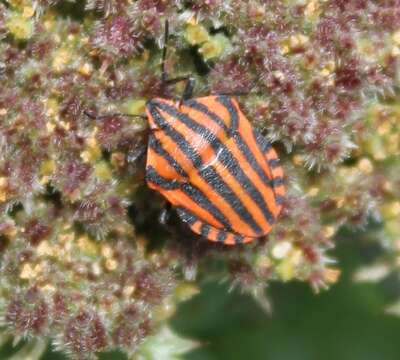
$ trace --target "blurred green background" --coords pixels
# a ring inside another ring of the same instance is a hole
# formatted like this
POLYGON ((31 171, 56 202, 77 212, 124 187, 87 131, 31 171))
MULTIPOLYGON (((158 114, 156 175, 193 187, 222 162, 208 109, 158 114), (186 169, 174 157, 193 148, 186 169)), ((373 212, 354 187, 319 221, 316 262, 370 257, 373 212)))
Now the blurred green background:
POLYGON ((191 301, 183 305, 174 320, 174 327, 184 334, 201 340, 204 345, 185 358, 191 360, 243 359, 250 360, 308 360, 312 359, 371 360, 390 360, 400 359, 400 318, 385 314, 383 310, 394 294, 394 278, 380 284, 356 284, 351 279, 353 271, 360 265, 373 258, 379 250, 374 246, 360 249, 360 244, 347 238, 341 240, 335 254, 342 266, 343 272, 339 282, 328 291, 315 295, 307 285, 298 283, 271 285, 268 290, 273 303, 273 314, 268 316, 249 298, 233 293, 226 297, 226 287, 215 284, 206 285, 202 294, 191 301))

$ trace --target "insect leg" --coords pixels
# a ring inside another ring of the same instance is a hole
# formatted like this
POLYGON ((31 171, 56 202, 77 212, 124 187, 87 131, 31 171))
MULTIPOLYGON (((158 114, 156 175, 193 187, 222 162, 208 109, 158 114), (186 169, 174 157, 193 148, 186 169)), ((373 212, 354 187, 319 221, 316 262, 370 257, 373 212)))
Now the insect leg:
POLYGON ((263 93, 259 91, 255 92, 256 91, 239 91, 237 92, 233 92, 219 93, 216 95, 221 96, 236 97, 240 96, 257 95, 263 95, 263 93))
POLYGON ((180 104, 184 101, 189 99, 192 98, 194 88, 195 84, 195 80, 192 76, 188 75, 190 76, 183 76, 171 79, 166 80, 164 84, 169 85, 175 84, 179 82, 186 82, 184 90, 180 100, 180 104))
POLYGON ((176 84, 176 83, 185 81, 187 82, 189 80, 190 76, 182 76, 178 77, 170 79, 165 80, 164 84, 165 83, 167 85, 171 85, 176 84))
POLYGON ((190 99, 192 97, 195 84, 195 80, 192 76, 188 77, 182 97, 180 102, 190 99))
POLYGON ((162 57, 161 68, 161 80, 163 83, 167 83, 167 80, 168 76, 165 68, 165 64, 167 52, 169 35, 169 24, 168 20, 165 20, 165 25, 164 40, 162 57))
POLYGON ((185 100, 189 99, 192 97, 195 81, 193 77, 189 76, 185 76, 177 77, 172 79, 168 79, 168 75, 166 71, 166 66, 165 66, 168 47, 169 33, 169 23, 166 19, 165 23, 164 42, 163 47, 161 67, 161 80, 164 85, 172 85, 185 80, 186 84, 180 103, 185 100))
POLYGON ((168 202, 167 202, 164 207, 161 211, 158 218, 159 222, 163 225, 166 225, 168 222, 170 218, 170 212, 172 207, 170 203, 168 202))

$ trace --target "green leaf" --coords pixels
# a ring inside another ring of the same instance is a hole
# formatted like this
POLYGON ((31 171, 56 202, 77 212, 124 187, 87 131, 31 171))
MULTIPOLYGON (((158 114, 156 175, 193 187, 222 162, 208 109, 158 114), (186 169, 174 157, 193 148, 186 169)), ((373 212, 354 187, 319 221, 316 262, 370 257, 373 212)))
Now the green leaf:
POLYGON ((42 356, 46 350, 48 344, 47 341, 45 341, 41 339, 35 339, 28 342, 22 346, 22 348, 6 360, 40 360, 42 356))
POLYGON ((172 331, 169 327, 165 326, 155 335, 150 337, 141 345, 138 353, 133 356, 132 360, 180 360, 184 354, 199 346, 199 342, 183 338, 172 331))

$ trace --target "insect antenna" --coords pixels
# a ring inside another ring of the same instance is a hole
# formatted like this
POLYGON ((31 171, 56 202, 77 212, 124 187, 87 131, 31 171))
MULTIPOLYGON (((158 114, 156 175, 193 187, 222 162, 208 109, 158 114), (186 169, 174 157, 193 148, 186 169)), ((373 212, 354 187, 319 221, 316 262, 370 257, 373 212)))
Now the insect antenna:
POLYGON ((263 92, 259 91, 254 91, 254 90, 257 86, 259 83, 258 79, 257 81, 253 81, 251 85, 248 89, 249 90, 239 91, 234 91, 230 92, 218 93, 215 95, 234 96, 239 96, 258 95, 263 95, 263 92))
POLYGON ((103 120, 103 119, 115 116, 124 116, 129 117, 140 118, 146 120, 147 118, 147 116, 139 114, 132 114, 116 113, 106 114, 99 116, 91 114, 89 111, 85 110, 82 112, 88 117, 91 119, 96 120, 103 120))
POLYGON ((167 52, 169 36, 169 24, 168 20, 165 20, 165 25, 164 40, 162 56, 161 69, 161 79, 162 83, 166 83, 167 81, 168 76, 166 72, 165 65, 167 52))
POLYGON ((244 91, 238 91, 240 92, 235 92, 217 93, 216 95, 230 96, 234 96, 236 97, 241 96, 256 95, 260 95, 264 94, 262 92, 244 91))

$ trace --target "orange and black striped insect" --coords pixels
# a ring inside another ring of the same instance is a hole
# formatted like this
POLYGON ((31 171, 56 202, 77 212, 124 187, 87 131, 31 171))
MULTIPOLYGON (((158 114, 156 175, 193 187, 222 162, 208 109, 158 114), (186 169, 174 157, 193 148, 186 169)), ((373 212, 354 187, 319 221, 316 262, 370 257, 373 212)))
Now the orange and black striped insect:
MULTIPOLYGON (((269 143, 257 130, 253 129, 233 96, 226 94, 192 98, 194 80, 191 76, 168 79, 165 69, 168 37, 168 22, 166 22, 163 54, 161 67, 162 83, 165 87, 185 80, 186 84, 181 100, 157 98, 148 101, 146 105, 146 116, 150 129, 147 152, 146 179, 148 186, 163 195, 176 210, 181 220, 187 224, 191 230, 209 240, 229 245, 248 243, 269 233, 281 210, 285 190, 283 182, 283 171, 276 153, 269 143)), ((85 112, 89 117, 95 117, 85 112)))
POLYGON ((249 242, 269 233, 281 210, 284 193, 283 174, 276 152, 261 134, 251 126, 234 97, 227 95, 216 95, 192 98, 194 79, 190 77, 168 79, 165 69, 168 35, 168 24, 166 21, 162 66, 162 82, 166 85, 187 81, 182 98, 178 101, 162 98, 156 98, 148 101, 146 105, 146 113, 150 128, 150 132, 147 152, 146 179, 148 186, 163 195, 175 208, 181 220, 189 225, 192 231, 210 240, 230 245, 249 242))

